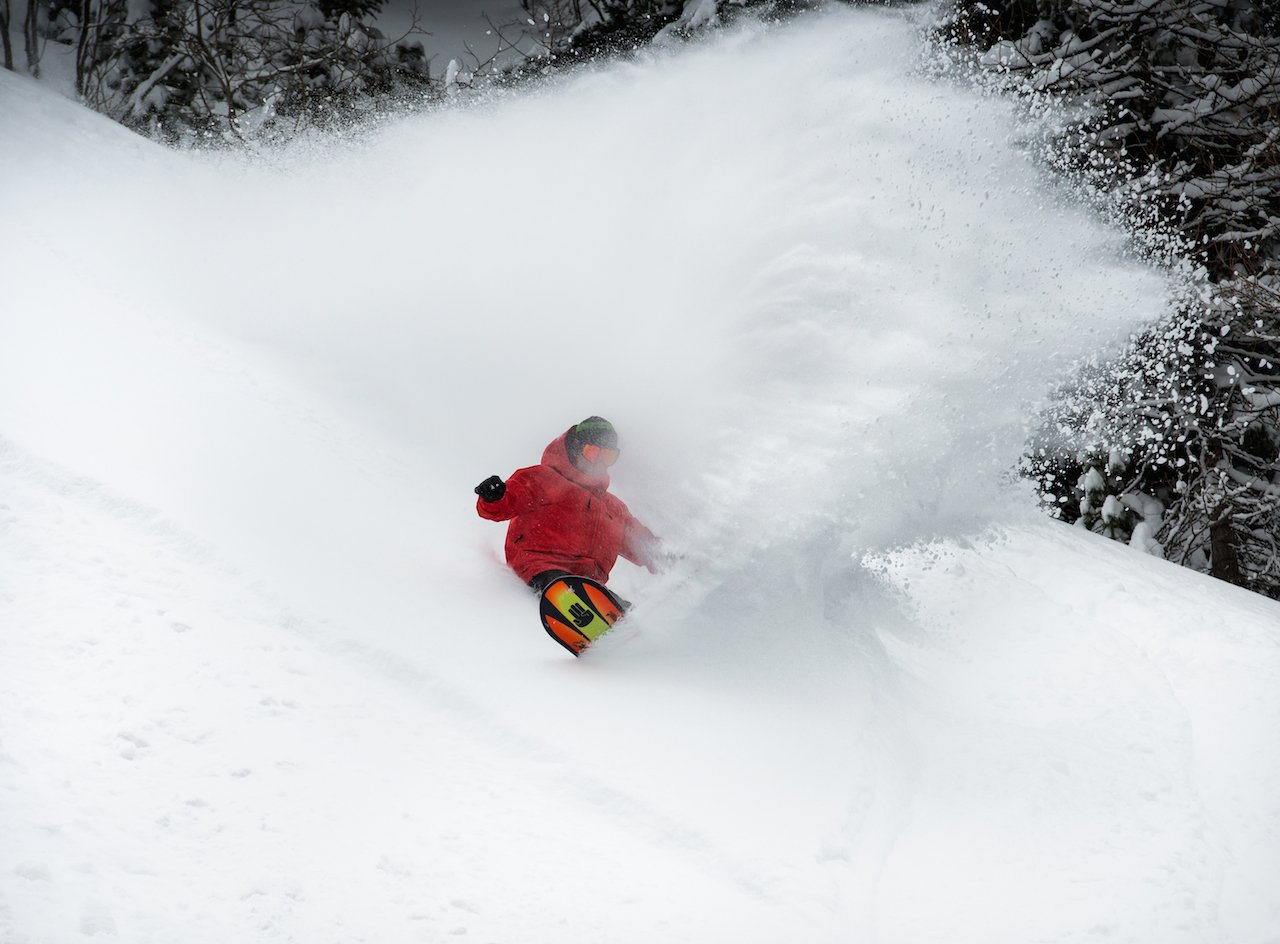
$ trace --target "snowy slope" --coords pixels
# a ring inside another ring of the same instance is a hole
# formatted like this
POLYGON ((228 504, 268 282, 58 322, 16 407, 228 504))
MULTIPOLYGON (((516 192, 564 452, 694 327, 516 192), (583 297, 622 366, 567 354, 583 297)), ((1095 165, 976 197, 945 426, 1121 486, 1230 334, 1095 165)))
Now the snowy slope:
POLYGON ((672 941, 1275 942, 1280 926, 1280 800, 1276 800, 1280 607, 1037 518, 1004 476, 1021 448, 1025 410, 1070 363, 1160 313, 1165 286, 1121 256, 1119 239, 1068 206, 1008 144, 1016 119, 1004 106, 912 76, 912 24, 893 13, 843 10, 780 28, 745 27, 703 46, 582 75, 507 101, 395 123, 361 139, 308 145, 256 162, 166 153, 7 74, 0 84, 0 259, 6 268, 0 394, 0 941, 64 941, 105 933, 130 941, 672 941), (659 579, 620 564, 614 582, 640 605, 630 627, 575 662, 542 635, 529 597, 500 564, 501 530, 474 517, 472 485, 530 462, 571 422, 598 411, 623 430, 614 489, 684 557, 659 579))

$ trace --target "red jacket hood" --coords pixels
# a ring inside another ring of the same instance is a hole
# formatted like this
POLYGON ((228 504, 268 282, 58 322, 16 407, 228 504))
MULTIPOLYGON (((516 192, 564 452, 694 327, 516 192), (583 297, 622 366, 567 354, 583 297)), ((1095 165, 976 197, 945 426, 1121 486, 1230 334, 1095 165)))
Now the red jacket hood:
POLYGON ((593 492, 602 493, 608 490, 610 482, 608 473, 598 476, 589 476, 574 466, 569 457, 566 444, 567 431, 550 443, 544 451, 541 461, 543 465, 552 469, 574 483, 593 492))

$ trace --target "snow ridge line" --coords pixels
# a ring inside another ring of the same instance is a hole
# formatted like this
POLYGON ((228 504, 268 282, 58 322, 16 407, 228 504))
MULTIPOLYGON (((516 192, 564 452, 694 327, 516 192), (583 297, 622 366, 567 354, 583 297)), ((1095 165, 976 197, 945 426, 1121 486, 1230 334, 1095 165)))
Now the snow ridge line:
POLYGON ((169 520, 156 508, 113 492, 100 482, 67 469, 24 450, 14 441, 0 433, 0 474, 8 475, 19 482, 41 486, 62 499, 81 502, 100 512, 129 523, 149 536, 162 538, 179 546, 194 560, 217 567, 230 575, 244 576, 219 556, 211 546, 169 520))

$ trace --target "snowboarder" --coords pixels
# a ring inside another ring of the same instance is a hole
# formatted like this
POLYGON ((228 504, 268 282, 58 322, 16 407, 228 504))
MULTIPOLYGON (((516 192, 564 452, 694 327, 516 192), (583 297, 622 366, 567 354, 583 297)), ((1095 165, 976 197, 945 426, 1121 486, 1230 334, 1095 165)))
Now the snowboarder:
POLYGON ((609 469, 619 457, 617 433, 610 422, 594 415, 570 428, 545 448, 540 464, 515 471, 505 483, 497 474, 486 479, 475 488, 478 515, 492 521, 510 521, 505 546, 506 561, 519 577, 539 594, 558 577, 573 573, 605 584, 619 555, 656 573, 658 541, 651 531, 633 517, 624 503, 609 492, 609 469))

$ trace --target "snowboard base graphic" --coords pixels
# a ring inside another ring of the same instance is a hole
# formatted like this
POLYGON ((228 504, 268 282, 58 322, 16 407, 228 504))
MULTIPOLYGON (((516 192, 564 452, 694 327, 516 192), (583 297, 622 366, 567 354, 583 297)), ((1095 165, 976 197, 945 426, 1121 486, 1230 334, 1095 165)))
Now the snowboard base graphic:
POLYGON ((623 616, 624 608, 620 601, 604 586, 588 578, 569 575, 557 579, 548 585, 543 592, 540 603, 540 614, 543 625, 549 635, 570 652, 577 656, 607 632, 623 616))

